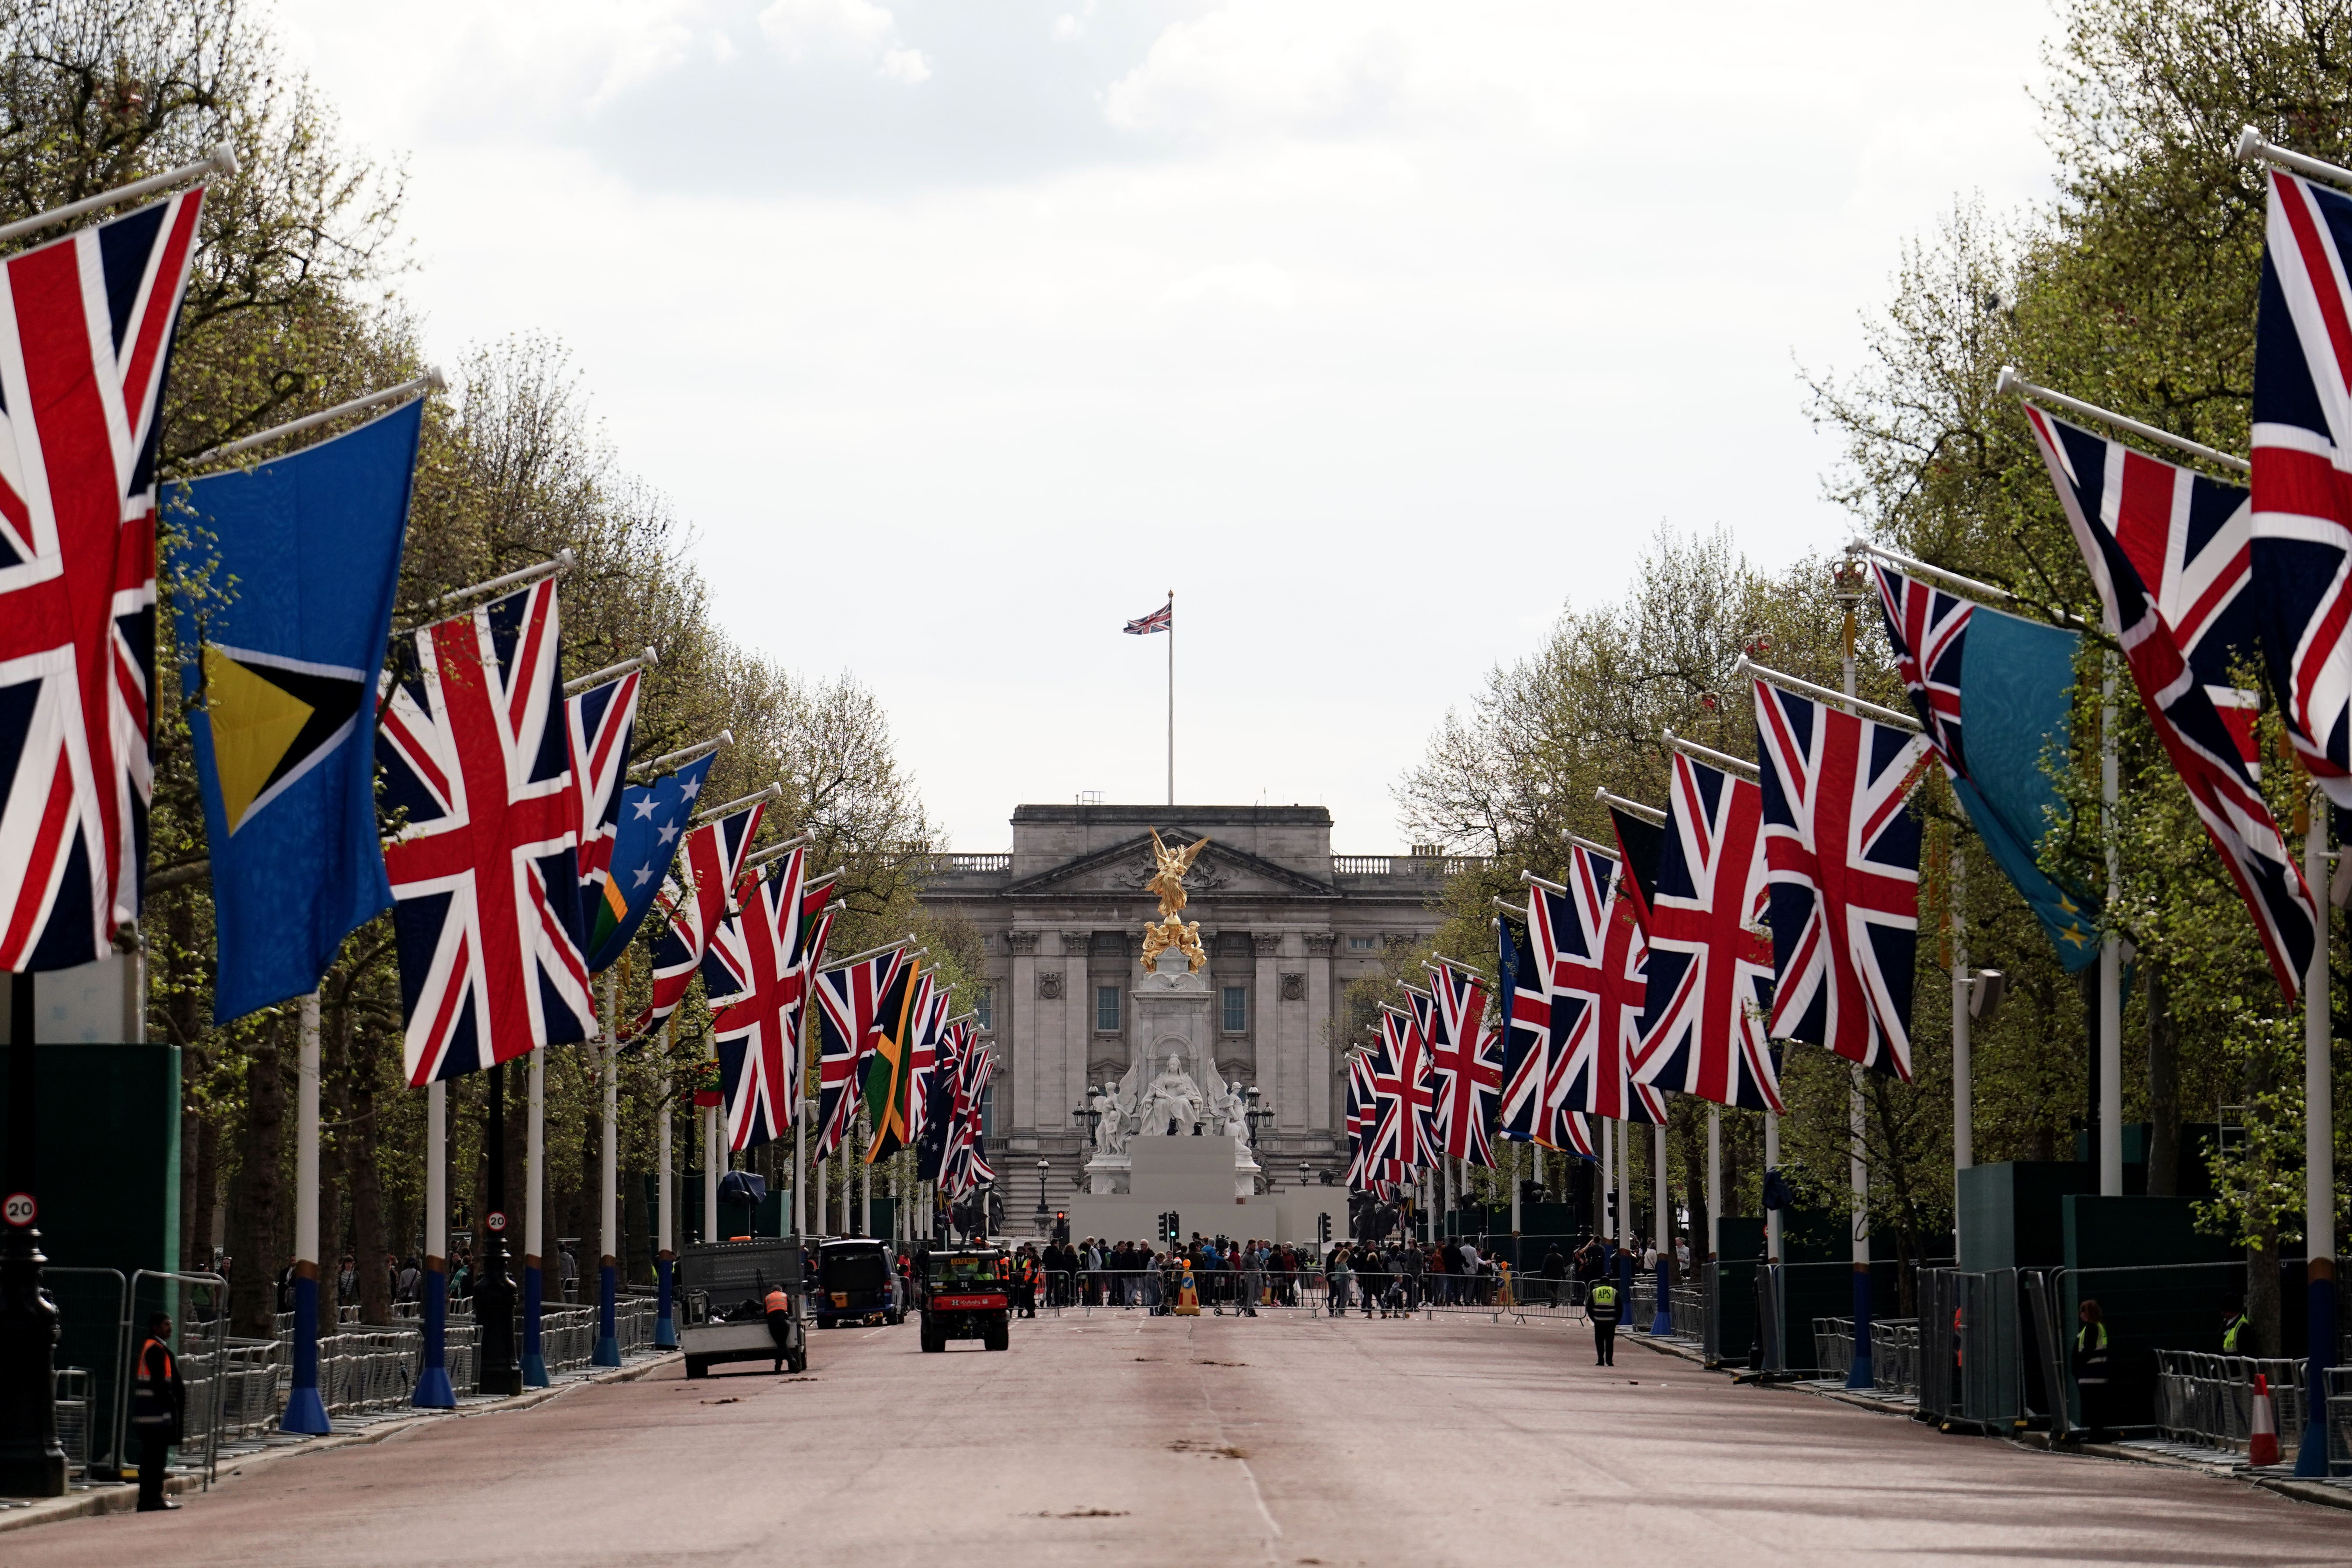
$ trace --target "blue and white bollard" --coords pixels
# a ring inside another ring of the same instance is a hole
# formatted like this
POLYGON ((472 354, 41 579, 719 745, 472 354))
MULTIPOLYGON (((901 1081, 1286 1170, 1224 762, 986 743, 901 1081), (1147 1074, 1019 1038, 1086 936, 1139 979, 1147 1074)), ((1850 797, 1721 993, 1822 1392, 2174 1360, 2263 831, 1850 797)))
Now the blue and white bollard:
POLYGON ((522 1342, 520 1361, 524 1387, 543 1387, 551 1385, 543 1353, 542 1327, 543 1307, 543 1270, 535 1259, 527 1262, 523 1271, 522 1342))
POLYGON ((1874 1385, 1871 1321, 1872 1308, 1872 1281, 1868 1264, 1856 1264, 1853 1272, 1853 1348, 1846 1388, 1854 1391, 1867 1391, 1874 1385))
POLYGON ((447 1276, 446 1259, 429 1258, 423 1277, 423 1363, 411 1402, 415 1408, 453 1409, 456 1402, 446 1368, 446 1345, 447 1276))
POLYGON ((1672 1258, 1668 1251, 1660 1249, 1655 1268, 1655 1308, 1650 1331, 1653 1336, 1670 1336, 1673 1331, 1671 1307, 1672 1276, 1672 1258))
POLYGON ((622 1363, 617 1342, 616 1311, 617 1268, 608 1258, 600 1268, 598 1335, 593 1359, 593 1364, 602 1367, 619 1367, 622 1363))
POLYGON ((294 1283, 294 1315, 292 1381, 279 1429, 291 1434, 325 1435, 332 1428, 320 1392, 318 1340, 319 1284, 314 1262, 299 1263, 294 1283))
POLYGON ((674 1294, 673 1284, 675 1263, 671 1258, 665 1256, 657 1259, 657 1300, 655 1331, 655 1347, 665 1352, 677 1348, 674 1314, 674 1294))

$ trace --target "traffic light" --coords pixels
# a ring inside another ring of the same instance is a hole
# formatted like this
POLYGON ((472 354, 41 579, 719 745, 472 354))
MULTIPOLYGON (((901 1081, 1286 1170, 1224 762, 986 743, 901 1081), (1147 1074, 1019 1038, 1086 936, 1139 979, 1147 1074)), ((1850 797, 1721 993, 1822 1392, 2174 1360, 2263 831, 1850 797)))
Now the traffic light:
POLYGON ((1331 1218, 1328 1211, 1318 1214, 1318 1242, 1327 1246, 1330 1243, 1332 1237, 1331 1218))
POLYGON ((1070 1230, 1066 1211, 1057 1211, 1054 1222, 1054 1240, 1058 1243, 1067 1244, 1070 1238, 1070 1230))
POLYGON ((1177 1211, 1169 1211, 1166 1216, 1166 1239, 1172 1244, 1180 1241, 1181 1233, 1179 1215, 1177 1211))

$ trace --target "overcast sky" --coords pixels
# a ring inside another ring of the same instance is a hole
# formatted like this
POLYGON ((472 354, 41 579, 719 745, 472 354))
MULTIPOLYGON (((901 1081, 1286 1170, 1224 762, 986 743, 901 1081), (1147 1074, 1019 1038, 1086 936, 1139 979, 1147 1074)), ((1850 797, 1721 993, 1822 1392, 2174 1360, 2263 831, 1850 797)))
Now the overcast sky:
POLYGON ((1086 0, 279 0, 284 43, 339 105, 350 142, 406 163, 415 272, 402 282, 437 357, 524 329, 566 341, 623 463, 667 493, 694 527, 719 620, 741 641, 812 676, 847 670, 874 689, 952 847, 1003 849, 1016 802, 1164 799, 1164 639, 1119 633, 1176 590, 1177 794, 1181 801, 1328 805, 1341 853, 1401 850, 1392 784, 1491 666, 1530 650, 1562 607, 1617 595, 1653 530, 1731 527, 1759 563, 1836 544, 1849 526, 1821 492, 1836 447, 1807 423, 1799 371, 1852 367, 1903 246, 1970 190, 1999 208, 2040 199, 2049 182, 2031 97, 2053 17, 2042 2, 1486 5, 1462 0, 1119 5, 1086 0))

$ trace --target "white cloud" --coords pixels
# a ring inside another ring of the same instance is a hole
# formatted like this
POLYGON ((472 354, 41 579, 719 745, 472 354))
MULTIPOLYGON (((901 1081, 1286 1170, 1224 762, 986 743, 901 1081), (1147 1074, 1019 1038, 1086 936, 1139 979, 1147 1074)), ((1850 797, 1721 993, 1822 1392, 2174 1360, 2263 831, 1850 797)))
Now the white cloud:
POLYGON ((814 57, 835 57, 876 63, 877 76, 911 85, 929 79, 931 68, 920 51, 901 45, 897 22, 890 10, 869 0, 774 0, 757 16, 760 28, 782 58, 797 65, 814 57))
POLYGON ((1297 303, 1298 289, 1296 279, 1286 270, 1262 260, 1216 266, 1192 273, 1163 289, 1154 301, 1155 310, 1172 310, 1200 304, 1284 310, 1297 303))

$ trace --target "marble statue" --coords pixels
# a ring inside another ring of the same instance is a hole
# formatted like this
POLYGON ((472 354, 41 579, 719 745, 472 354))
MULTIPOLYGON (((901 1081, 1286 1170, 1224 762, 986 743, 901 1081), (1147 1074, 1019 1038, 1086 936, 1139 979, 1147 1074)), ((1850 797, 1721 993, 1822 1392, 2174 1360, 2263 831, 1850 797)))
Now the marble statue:
POLYGON ((1093 1143, 1098 1153, 1118 1154, 1126 1150, 1129 1135, 1125 1121, 1129 1108, 1120 1100, 1116 1082, 1104 1084, 1092 1098, 1091 1107, 1098 1115, 1093 1143))
POLYGON ((1225 1091, 1216 1110, 1223 1124, 1221 1131, 1247 1142, 1249 1134, 1247 1117, 1248 1104, 1244 1088, 1238 1079, 1223 1086, 1225 1091))
POLYGON ((1178 1134, 1189 1133, 1193 1124, 1202 1120, 1207 1109, 1206 1100, 1196 1081, 1183 1070, 1179 1058, 1172 1054, 1167 1058, 1165 1068, 1150 1081, 1141 1095, 1139 1135, 1157 1136, 1168 1134, 1171 1121, 1178 1134))

